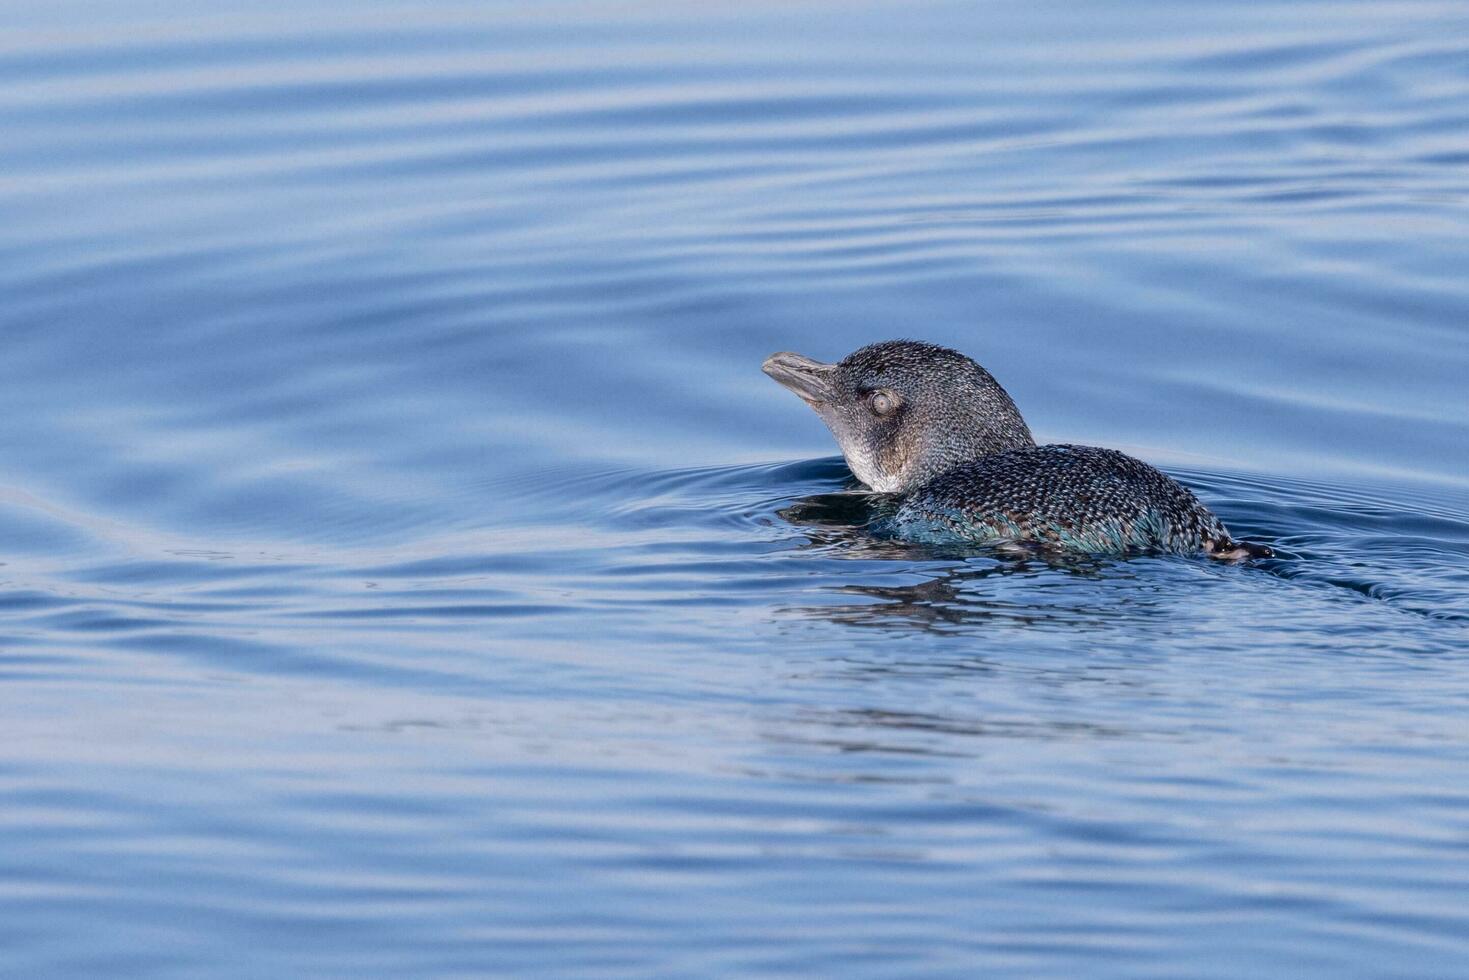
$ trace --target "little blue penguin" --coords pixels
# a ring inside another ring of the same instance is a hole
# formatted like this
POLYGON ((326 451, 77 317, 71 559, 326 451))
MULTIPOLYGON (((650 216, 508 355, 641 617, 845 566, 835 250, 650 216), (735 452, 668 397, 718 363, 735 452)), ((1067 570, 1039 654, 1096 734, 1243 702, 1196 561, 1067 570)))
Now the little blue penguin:
POLYGON ((1011 397, 987 370, 960 352, 931 344, 902 340, 872 344, 831 365, 789 352, 774 353, 762 364, 765 373, 808 403, 830 428, 853 474, 874 491, 899 496, 892 523, 901 538, 923 542, 1025 543, 1058 550, 1096 554, 1158 553, 1201 554, 1227 561, 1270 556, 1270 548, 1234 540, 1222 523, 1188 489, 1150 465, 1115 450, 1077 445, 1037 445, 1011 397))

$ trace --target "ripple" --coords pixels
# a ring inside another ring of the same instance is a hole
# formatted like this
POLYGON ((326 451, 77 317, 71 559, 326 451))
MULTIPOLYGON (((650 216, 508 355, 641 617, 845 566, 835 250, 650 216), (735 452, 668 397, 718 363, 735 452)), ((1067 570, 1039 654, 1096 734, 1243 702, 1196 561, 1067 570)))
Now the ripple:
POLYGON ((0 942, 14 971, 39 974, 1021 974, 1043 976, 1453 974, 1465 958, 1461 868, 1469 499, 1465 498, 1466 29, 1462 5, 1442 2, 1220 5, 787 4, 348 5, 332 0, 237 12, 212 3, 47 5, 22 0, 0 40, 0 286, 7 355, 0 365, 0 820, 0 942), (1180 558, 1031 560, 886 540, 819 421, 757 372, 772 349, 830 357, 899 334, 964 348, 996 372, 1046 439, 1122 446, 1190 483, 1238 534, 1272 543, 1280 558, 1239 568, 1180 558))

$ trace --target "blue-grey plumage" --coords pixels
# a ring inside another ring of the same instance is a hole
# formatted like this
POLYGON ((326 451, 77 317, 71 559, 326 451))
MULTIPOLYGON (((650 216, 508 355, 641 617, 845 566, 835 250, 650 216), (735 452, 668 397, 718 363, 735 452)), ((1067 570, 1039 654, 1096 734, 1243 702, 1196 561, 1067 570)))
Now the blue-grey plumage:
POLYGON ((991 454, 953 468, 919 487, 904 498, 891 522, 902 536, 912 540, 1024 541, 1087 553, 1159 552, 1194 553, 1235 548, 1224 525, 1186 488, 1153 467, 1115 450, 1084 446, 1048 445, 991 454))
POLYGON ((871 489, 901 496, 889 524, 904 539, 929 542, 1024 543, 1062 550, 1102 554, 1169 552, 1232 559, 1269 555, 1269 548, 1234 541, 1224 525, 1185 487, 1148 464, 1111 449, 1067 445, 1036 446, 1013 400, 990 374, 966 356, 945 348, 909 341, 892 341, 864 347, 836 364, 824 364, 796 354, 778 353, 765 361, 764 371, 806 401, 828 423, 853 473, 871 489))

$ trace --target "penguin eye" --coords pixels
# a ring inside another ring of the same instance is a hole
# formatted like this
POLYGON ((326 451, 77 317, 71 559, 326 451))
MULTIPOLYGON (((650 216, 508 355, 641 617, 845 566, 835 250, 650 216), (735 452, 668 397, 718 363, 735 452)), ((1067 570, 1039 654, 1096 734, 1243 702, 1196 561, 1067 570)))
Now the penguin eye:
POLYGON ((880 390, 873 393, 869 399, 869 404, 873 412, 880 416, 890 415, 900 406, 900 400, 896 394, 890 391, 880 390))

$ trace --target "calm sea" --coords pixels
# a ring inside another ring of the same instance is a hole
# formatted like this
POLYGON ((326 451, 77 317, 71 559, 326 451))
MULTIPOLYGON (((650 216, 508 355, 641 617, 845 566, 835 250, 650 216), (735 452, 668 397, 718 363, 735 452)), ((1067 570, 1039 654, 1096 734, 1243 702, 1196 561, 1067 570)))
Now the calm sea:
POLYGON ((386 3, 369 0, 8 0, 0 24, 0 974, 17 977, 1206 977, 1469 978, 1469 5, 1448 2, 386 3), (865 343, 902 335, 962 348, 1008 386, 1040 439, 1114 445, 1166 468, 1279 559, 1238 568, 1178 558, 1048 564, 907 549, 854 527, 850 479, 819 419, 758 371, 765 354, 787 348, 830 361, 865 343))

